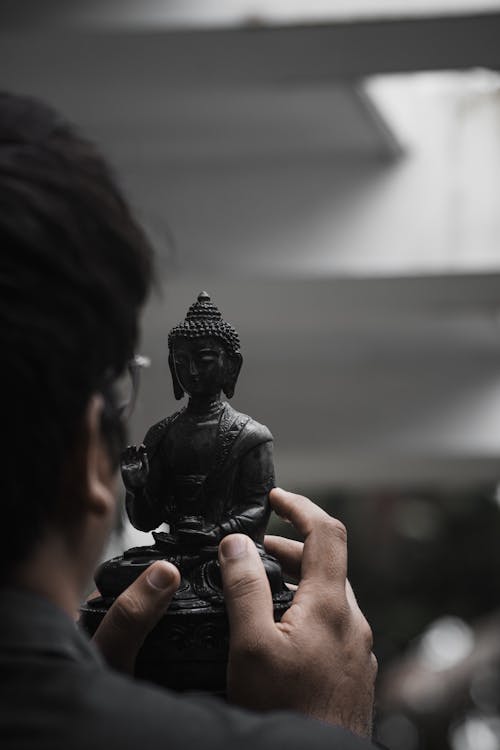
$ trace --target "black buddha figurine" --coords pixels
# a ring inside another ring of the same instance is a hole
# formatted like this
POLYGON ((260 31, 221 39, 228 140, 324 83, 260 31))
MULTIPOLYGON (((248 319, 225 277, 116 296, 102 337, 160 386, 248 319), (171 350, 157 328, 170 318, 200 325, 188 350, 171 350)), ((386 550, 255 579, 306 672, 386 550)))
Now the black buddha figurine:
POLYGON ((191 549, 217 545, 224 535, 236 532, 245 533, 261 545, 269 516, 268 493, 274 485, 274 469, 272 451, 272 435, 268 429, 251 418, 234 410, 227 402, 221 401, 222 392, 228 399, 233 396, 242 361, 238 335, 233 327, 225 321, 206 293, 201 293, 189 310, 185 321, 173 328, 168 337, 170 369, 176 398, 190 397, 187 406, 175 414, 159 422, 149 430, 141 447, 128 449, 123 456, 122 475, 127 492, 126 497, 128 515, 136 528, 146 531, 157 528, 163 521, 169 524, 171 534, 155 534, 157 541, 191 549))
POLYGON ((202 292, 190 307, 185 320, 171 330, 168 337, 169 361, 175 397, 179 400, 188 395, 188 403, 183 409, 163 419, 149 429, 141 446, 127 448, 122 456, 121 469, 126 491, 126 509, 132 524, 142 531, 154 530, 163 524, 168 524, 168 531, 153 531, 154 545, 132 549, 102 565, 95 576, 102 597, 84 606, 82 620, 91 633, 113 600, 155 559, 166 559, 176 564, 181 573, 181 584, 166 615, 146 641, 138 660, 138 673, 164 685, 179 689, 202 689, 223 693, 228 633, 217 554, 218 543, 225 535, 236 532, 246 534, 253 539, 262 558, 271 587, 276 619, 289 605, 293 594, 285 587, 278 562, 264 551, 263 539, 270 512, 268 494, 274 485, 273 438, 268 428, 236 410, 220 397, 233 397, 242 362, 238 333, 224 320, 207 293, 202 292))

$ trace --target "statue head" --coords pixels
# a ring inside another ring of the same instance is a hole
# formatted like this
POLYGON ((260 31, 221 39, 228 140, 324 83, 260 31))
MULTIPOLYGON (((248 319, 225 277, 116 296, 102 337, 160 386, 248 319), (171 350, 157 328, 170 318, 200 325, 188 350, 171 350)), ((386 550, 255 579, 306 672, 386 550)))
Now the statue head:
POLYGON ((233 326, 223 320, 220 312, 206 292, 201 292, 189 309, 185 319, 171 330, 168 337, 169 355, 169 364, 171 372, 175 397, 180 400, 186 392, 189 396, 218 396, 222 390, 228 399, 233 396, 237 380, 242 364, 239 336, 233 326))

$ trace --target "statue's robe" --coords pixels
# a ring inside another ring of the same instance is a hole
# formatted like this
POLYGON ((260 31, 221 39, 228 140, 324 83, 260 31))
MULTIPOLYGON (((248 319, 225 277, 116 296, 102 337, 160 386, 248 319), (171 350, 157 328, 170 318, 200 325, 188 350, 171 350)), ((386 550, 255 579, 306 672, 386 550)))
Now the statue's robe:
POLYGON ((144 441, 149 461, 148 483, 143 491, 127 492, 127 509, 131 522, 136 528, 146 531, 157 528, 163 522, 169 523, 171 533, 184 524, 187 518, 201 516, 208 526, 216 526, 218 539, 232 532, 246 533, 257 542, 262 542, 270 512, 268 494, 274 485, 273 438, 268 428, 249 417, 236 411, 226 402, 216 412, 204 420, 195 418, 185 409, 159 422, 149 429, 144 441))

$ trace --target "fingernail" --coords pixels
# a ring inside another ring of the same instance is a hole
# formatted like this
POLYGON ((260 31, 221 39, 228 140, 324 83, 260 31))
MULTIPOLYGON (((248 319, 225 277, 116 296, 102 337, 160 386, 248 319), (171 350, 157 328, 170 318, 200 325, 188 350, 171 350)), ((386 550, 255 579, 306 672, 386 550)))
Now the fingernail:
POLYGON ((225 559, 234 559, 242 556, 247 552, 248 536, 241 534, 236 534, 225 537, 221 544, 221 550, 222 554, 225 559))
POLYGON ((173 581, 173 577, 171 569, 162 565, 153 565, 147 577, 149 584, 155 589, 164 591, 170 587, 173 581))

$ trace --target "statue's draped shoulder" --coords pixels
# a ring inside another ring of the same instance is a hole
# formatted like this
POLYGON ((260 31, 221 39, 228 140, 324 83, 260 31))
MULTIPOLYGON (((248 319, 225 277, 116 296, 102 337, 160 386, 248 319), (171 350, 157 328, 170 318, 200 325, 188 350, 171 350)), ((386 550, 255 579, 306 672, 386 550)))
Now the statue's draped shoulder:
MULTIPOLYGON (((249 416, 237 411, 229 404, 225 403, 220 420, 218 462, 220 470, 231 457, 235 460, 262 443, 272 443, 273 437, 268 427, 258 422, 249 416)), ((176 420, 182 415, 185 409, 183 409, 159 421, 149 428, 144 439, 144 443, 149 459, 153 458, 159 446, 176 420)))
POLYGON ((233 464, 241 459, 244 455, 258 446, 267 443, 272 444, 273 436, 268 428, 247 415, 236 411, 230 404, 226 403, 220 421, 218 444, 214 472, 216 474, 223 472, 233 464))
POLYGON ((149 460, 153 457, 156 451, 163 439, 167 434, 170 426, 180 415, 185 409, 181 409, 173 414, 160 420, 149 428, 143 441, 146 449, 149 460))

